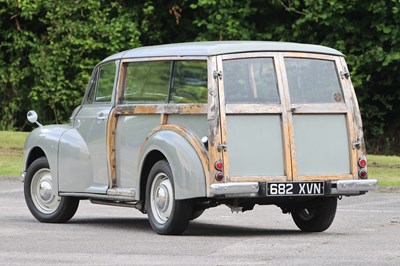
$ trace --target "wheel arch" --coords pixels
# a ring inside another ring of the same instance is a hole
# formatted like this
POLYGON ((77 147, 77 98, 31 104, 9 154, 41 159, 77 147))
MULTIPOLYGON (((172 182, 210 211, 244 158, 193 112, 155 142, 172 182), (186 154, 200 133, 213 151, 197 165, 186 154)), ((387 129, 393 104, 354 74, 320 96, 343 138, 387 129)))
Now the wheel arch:
POLYGON ((164 125, 155 129, 150 133, 141 149, 139 164, 140 188, 140 199, 144 201, 145 195, 145 191, 148 175, 152 167, 157 161, 165 159, 170 165, 174 178, 175 198, 179 200, 206 196, 206 186, 209 174, 208 165, 208 158, 204 147, 195 135, 187 129, 179 125, 164 125))
POLYGON ((36 146, 32 148, 27 156, 24 168, 26 171, 33 162, 41 157, 47 157, 45 153, 42 148, 36 146))

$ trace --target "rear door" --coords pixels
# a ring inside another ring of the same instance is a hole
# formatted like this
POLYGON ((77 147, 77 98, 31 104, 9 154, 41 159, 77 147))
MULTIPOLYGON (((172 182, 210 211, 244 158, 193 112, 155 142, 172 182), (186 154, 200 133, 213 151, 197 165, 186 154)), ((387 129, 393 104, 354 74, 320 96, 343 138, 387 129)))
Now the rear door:
POLYGON ((251 53, 236 55, 226 55, 219 57, 218 66, 222 71, 222 86, 220 86, 220 100, 222 135, 222 142, 226 144, 227 149, 223 153, 224 160, 227 177, 230 181, 260 181, 267 180, 284 181, 288 179, 292 179, 290 143, 287 112, 284 107, 285 101, 284 95, 280 88, 284 87, 281 77, 277 74, 280 68, 278 55, 274 53, 251 53))
POLYGON ((339 74, 340 60, 332 56, 291 53, 253 53, 248 54, 220 56, 218 66, 223 74, 223 84, 220 88, 222 139, 227 148, 223 155, 229 181, 257 181, 318 180, 351 178, 354 171, 352 164, 354 152, 350 148, 351 138, 353 134, 351 107, 347 105, 349 94, 345 92, 339 74))
POLYGON ((354 129, 350 94, 340 75, 342 68, 339 57, 324 55, 307 55, 295 53, 285 53, 280 55, 280 61, 284 83, 283 91, 290 96, 285 98, 288 120, 290 125, 289 129, 293 177, 296 180, 307 180, 350 179, 355 172, 354 164, 356 152, 351 145, 354 135, 354 129))

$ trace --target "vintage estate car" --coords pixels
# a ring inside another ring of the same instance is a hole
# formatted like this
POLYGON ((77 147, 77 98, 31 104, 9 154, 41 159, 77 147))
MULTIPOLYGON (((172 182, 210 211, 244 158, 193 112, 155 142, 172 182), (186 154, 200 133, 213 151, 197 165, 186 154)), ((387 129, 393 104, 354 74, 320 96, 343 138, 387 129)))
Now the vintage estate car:
POLYGON ((159 234, 181 234, 188 226, 189 221, 198 217, 208 208, 223 204, 235 211, 252 210, 255 204, 264 205, 273 204, 281 208, 284 213, 290 213, 296 225, 303 231, 318 232, 326 230, 332 223, 335 216, 338 198, 363 194, 378 187, 377 180, 367 179, 367 165, 360 112, 343 54, 331 48, 315 45, 275 42, 228 41, 224 42, 204 42, 162 45, 129 50, 107 57, 95 67, 81 105, 74 110, 69 124, 43 126, 37 122, 37 114, 33 111, 28 112, 28 120, 39 125, 26 139, 23 168, 24 192, 27 205, 37 221, 53 223, 69 221, 75 213, 80 200, 88 199, 93 203, 137 208, 148 216, 152 228, 159 234))

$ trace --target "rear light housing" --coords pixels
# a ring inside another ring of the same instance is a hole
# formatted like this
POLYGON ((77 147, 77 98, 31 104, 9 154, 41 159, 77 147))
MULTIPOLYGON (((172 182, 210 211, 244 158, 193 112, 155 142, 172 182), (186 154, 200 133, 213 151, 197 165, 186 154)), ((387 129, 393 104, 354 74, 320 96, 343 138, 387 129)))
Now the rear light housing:
POLYGON ((215 179, 218 181, 222 181, 224 179, 224 175, 223 171, 224 165, 222 160, 219 160, 214 163, 214 166, 217 171, 215 175, 215 179))
POLYGON ((368 178, 367 177, 367 168, 366 170, 367 164, 367 160, 365 158, 361 157, 358 159, 358 163, 359 169, 358 174, 359 178, 364 179, 368 178))

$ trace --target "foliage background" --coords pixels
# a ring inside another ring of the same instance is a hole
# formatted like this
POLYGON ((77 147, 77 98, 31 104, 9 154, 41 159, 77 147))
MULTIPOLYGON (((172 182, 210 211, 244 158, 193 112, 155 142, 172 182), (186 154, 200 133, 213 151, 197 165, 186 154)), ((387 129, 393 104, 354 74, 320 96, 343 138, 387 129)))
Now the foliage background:
POLYGON ((42 123, 59 123, 68 121, 70 113, 80 102, 94 66, 108 55, 124 50, 147 45, 188 41, 219 40, 259 40, 290 41, 325 45, 339 50, 345 54, 360 103, 369 153, 400 154, 399 134, 400 130, 399 108, 400 88, 400 0, 373 0, 369 1, 349 0, 218 0, 186 0, 164 1, 149 0, 137 1, 109 0, 0 0, 0 101, 0 130, 31 130, 25 119, 26 110, 34 109, 38 112, 42 123))

